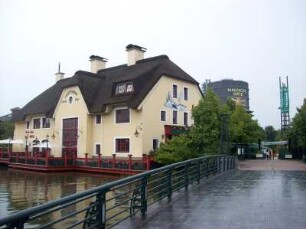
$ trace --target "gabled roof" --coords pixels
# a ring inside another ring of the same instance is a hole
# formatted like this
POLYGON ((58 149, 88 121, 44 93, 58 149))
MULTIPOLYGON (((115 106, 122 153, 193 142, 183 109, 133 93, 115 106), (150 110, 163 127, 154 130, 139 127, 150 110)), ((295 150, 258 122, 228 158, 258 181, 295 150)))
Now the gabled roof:
POLYGON ((74 76, 60 80, 54 85, 39 95, 23 107, 17 114, 13 116, 13 120, 16 121, 24 120, 27 115, 36 114, 44 114, 48 117, 52 117, 57 104, 63 89, 72 86, 79 86, 80 89, 88 109, 90 113, 103 113, 108 105, 125 104, 131 108, 136 108, 143 100, 160 78, 165 75, 177 79, 199 85, 198 82, 176 65, 165 55, 144 59, 136 62, 136 64, 130 66, 124 65, 103 69, 96 74, 84 71, 77 71, 74 76), (119 95, 115 95, 114 92, 116 84, 122 82, 126 82, 129 81, 133 82, 134 88, 134 92, 129 94, 119 95))

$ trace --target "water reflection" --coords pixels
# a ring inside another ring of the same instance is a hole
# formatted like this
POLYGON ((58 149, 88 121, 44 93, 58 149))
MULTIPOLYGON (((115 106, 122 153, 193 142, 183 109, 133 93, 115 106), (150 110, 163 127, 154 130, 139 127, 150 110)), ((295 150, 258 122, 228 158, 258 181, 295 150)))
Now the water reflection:
MULTIPOLYGON (((28 171, 12 170, 5 167, 0 167, 0 219, 17 211, 36 206, 43 203, 92 188, 120 178, 119 176, 113 176, 101 174, 93 174, 73 172, 49 173, 41 173, 28 171)), ((63 211, 75 211, 77 209, 63 209, 63 211)), ((66 212, 62 212, 65 216, 66 212)), ((77 206, 70 206, 74 208, 77 206)))

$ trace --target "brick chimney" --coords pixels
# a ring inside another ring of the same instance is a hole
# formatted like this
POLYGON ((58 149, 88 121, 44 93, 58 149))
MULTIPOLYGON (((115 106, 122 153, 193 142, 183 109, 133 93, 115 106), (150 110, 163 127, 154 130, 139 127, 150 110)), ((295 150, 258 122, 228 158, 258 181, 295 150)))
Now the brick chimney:
POLYGON ((100 70, 103 69, 105 69, 106 65, 106 61, 107 63, 108 59, 98 56, 94 55, 92 55, 88 58, 90 58, 91 66, 91 71, 92 73, 96 73, 100 70))
POLYGON ((144 59, 144 53, 145 53, 147 49, 136 45, 130 44, 126 46, 126 50, 128 54, 128 66, 130 66, 136 64, 137 61, 140 60, 144 59))

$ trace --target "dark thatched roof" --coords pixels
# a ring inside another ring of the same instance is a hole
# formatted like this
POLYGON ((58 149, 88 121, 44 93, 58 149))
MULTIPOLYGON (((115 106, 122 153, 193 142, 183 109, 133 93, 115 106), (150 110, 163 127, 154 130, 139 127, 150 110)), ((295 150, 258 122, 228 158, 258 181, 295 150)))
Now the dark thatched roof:
POLYGON ((108 105, 125 104, 131 108, 136 108, 143 100, 160 78, 164 75, 195 84, 198 86, 198 82, 176 65, 165 55, 155 57, 144 59, 136 62, 136 64, 131 66, 123 65, 118 66, 101 70, 96 74, 84 71, 77 71, 74 76, 60 80, 56 84, 49 88, 25 105, 18 113, 13 115, 13 121, 19 121, 24 120, 27 115, 40 114, 44 114, 48 117, 52 117, 57 104, 63 89, 72 86, 78 86, 86 103, 88 109, 90 113, 103 113, 108 105), (116 84, 122 82, 128 82, 126 81, 133 82, 134 88, 134 92, 129 94, 121 95, 116 95, 114 94, 116 84))

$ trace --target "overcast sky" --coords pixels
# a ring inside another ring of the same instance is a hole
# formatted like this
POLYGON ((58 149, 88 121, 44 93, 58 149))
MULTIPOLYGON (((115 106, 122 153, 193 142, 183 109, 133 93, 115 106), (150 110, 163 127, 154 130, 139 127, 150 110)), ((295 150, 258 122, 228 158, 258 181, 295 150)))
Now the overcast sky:
POLYGON ((279 76, 289 76, 290 108, 291 118, 296 112, 296 108, 301 106, 306 95, 306 0, 220 0, 176 1, 158 0, 150 1, 138 0, 109 1, 45 0, 0 0, 0 115, 9 114, 12 107, 22 107, 33 98, 54 84, 58 63, 61 62, 61 71, 65 73, 65 77, 70 77, 78 70, 90 70, 89 56, 93 54, 108 58, 108 67, 126 63, 127 57, 125 50, 126 45, 132 43, 147 48, 146 57, 166 54, 174 62, 201 83, 208 79, 214 81, 228 78, 248 82, 250 93, 250 109, 254 111, 254 117, 263 126, 272 125, 276 128, 280 128, 279 93, 279 76))

